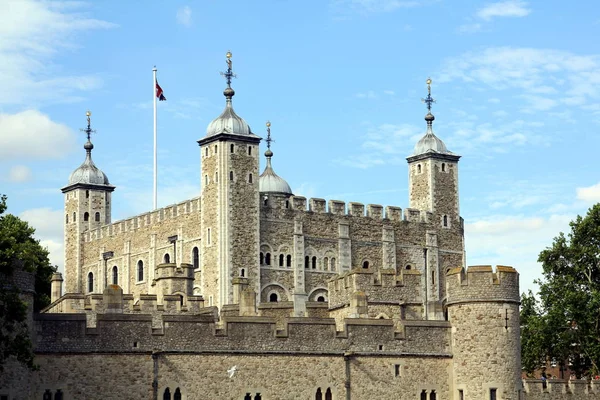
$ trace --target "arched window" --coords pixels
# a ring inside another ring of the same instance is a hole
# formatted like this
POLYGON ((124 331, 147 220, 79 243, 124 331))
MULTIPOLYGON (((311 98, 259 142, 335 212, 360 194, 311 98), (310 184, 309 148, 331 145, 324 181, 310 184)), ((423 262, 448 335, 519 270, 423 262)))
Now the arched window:
POLYGON ((448 226, 448 218, 445 214, 443 217, 443 226, 446 227, 448 226))
POLYGON ((89 190, 86 190, 85 195, 86 198, 89 198, 89 190))
POLYGON ((261 252, 260 255, 260 265, 264 265, 264 253, 261 252))
POLYGON ((309 256, 305 256, 305 268, 307 269, 309 268, 310 258, 309 256))
POLYGON ((318 296, 317 298, 317 302, 325 302, 325 297, 323 296, 318 296))
POLYGON ((431 390, 433 391, 430 394, 430 400, 436 400, 437 397, 436 394, 435 390, 431 390))
POLYGON ((63 393, 61 389, 57 389, 57 391, 56 391, 54 399, 57 400, 63 400, 63 393))
POLYGON ((245 270, 246 269, 242 268, 240 270, 240 277, 245 277, 245 270))
POLYGON ((331 400, 333 399, 332 394, 332 392, 330 388, 327 388, 325 395, 325 400, 331 400))
POLYGON ((112 282, 115 286, 116 285, 118 284, 118 268, 117 266, 113 266, 112 273, 112 282))
POLYGON ((163 395, 163 400, 171 400, 171 396, 170 389, 168 388, 166 388, 163 395))
POLYGON ((315 400, 323 400, 323 398, 321 388, 318 388, 316 392, 315 400))
POLYGON ((291 267, 292 260, 292 256, 291 255, 287 255, 286 260, 286 265, 287 267, 291 267))
POLYGON ((317 263, 317 258, 318 257, 314 256, 312 258, 312 269, 316 269, 317 263))
POLYGON ((251 173, 249 175, 249 181, 248 179, 249 183, 253 183, 253 177, 251 173))
POLYGON ((443 163, 442 162, 441 167, 442 172, 445 172, 445 163, 443 163))
POLYGON ((257 393, 254 398, 254 400, 262 400, 262 397, 260 393, 257 393))
POLYGON ((364 270, 365 269, 368 269, 369 267, 369 263, 368 261, 364 261, 362 266, 364 270))
POLYGON ((165 253, 164 255, 163 262, 166 263, 170 263, 170 255, 169 253, 165 253))
POLYGON ((278 302, 278 297, 277 293, 271 293, 269 296, 269 302, 278 302))
POLYGON ((137 264, 137 278, 138 282, 143 281, 144 279, 144 268, 143 261, 141 260, 139 260, 137 264))
POLYGON ((411 265, 406 265, 405 269, 407 270, 411 270, 412 269, 411 265))
POLYGON ((182 398, 181 392, 179 388, 176 388, 173 399, 176 400, 181 400, 182 398))
POLYGON ((336 269, 336 260, 333 256, 331 259, 330 265, 331 263, 331 271, 335 271, 336 269))
POLYGON ((48 389, 46 389, 43 395, 43 400, 52 400, 52 394, 50 390, 48 389))
POLYGON ((421 400, 427 400, 427 394, 426 390, 424 390, 421 392, 420 399, 421 400))
POLYGON ((250 393, 246 393, 245 398, 244 396, 244 400, 252 400, 252 397, 250 393))
POLYGON ((96 222, 100 222, 100 214, 101 213, 97 212, 95 214, 95 220, 96 222))
POLYGON ((217 145, 214 145, 214 154, 218 153, 217 152, 217 147, 218 149, 217 145))
POLYGON ((329 268, 329 259, 328 257, 324 257, 323 262, 323 270, 327 271, 329 268))
POLYGON ((285 255, 281 254, 279 256, 279 266, 282 267, 284 266, 284 256, 285 255))
POLYGON ((420 173, 421 173, 421 164, 418 164, 417 167, 417 172, 420 173))
POLYGON ((234 144, 231 144, 230 147, 230 153, 234 153, 234 144))
POLYGON ((199 268, 199 251, 197 247, 194 247, 192 251, 192 258, 194 270, 199 268))
POLYGON ((230 171, 229 173, 229 177, 230 181, 233 181, 234 177, 233 175, 233 171, 230 171))
POLYGON ((271 255, 270 253, 266 253, 265 260, 265 264, 267 265, 271 265, 271 255))
POLYGON ((209 154, 209 150, 207 146, 205 149, 205 156, 208 156, 209 154))
POLYGON ((76 222, 76 214, 77 213, 73 212, 73 222, 76 222))
POLYGON ((90 272, 88 274, 88 293, 92 293, 94 289, 94 281, 93 274, 94 273, 90 272))
POLYGON ((89 214, 90 213, 86 212, 84 214, 84 222, 90 221, 89 220, 89 214))

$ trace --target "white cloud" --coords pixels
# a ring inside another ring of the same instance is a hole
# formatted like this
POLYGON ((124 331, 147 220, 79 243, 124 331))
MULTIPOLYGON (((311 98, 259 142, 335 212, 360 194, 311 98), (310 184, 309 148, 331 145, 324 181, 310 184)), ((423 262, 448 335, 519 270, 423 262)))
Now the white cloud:
POLYGON ((575 189, 577 194, 577 199, 584 201, 588 203, 595 203, 600 202, 600 183, 587 187, 583 187, 575 189))
POLYGON ((372 90, 368 90, 370 91, 355 94, 355 97, 360 98, 374 99, 378 97, 377 96, 376 93, 372 90))
POLYGON ((78 75, 60 74, 51 61, 59 49, 74 48, 78 45, 78 35, 87 30, 113 28, 114 24, 87 17, 81 10, 85 2, 16 0, 0 1, 0 78, 3 94, 0 98, 0 105, 4 104, 11 105, 26 104, 30 105, 35 102, 67 102, 80 100, 78 92, 94 89, 101 85, 101 79, 93 75, 78 75))
POLYGON ((396 94, 395 93, 393 90, 384 90, 383 92, 384 94, 392 96, 396 94))
POLYGON ((63 266, 64 255, 63 234, 63 221, 64 215, 62 210, 53 210, 49 208, 38 208, 24 211, 18 216, 22 219, 30 224, 36 230, 35 237, 40 240, 40 244, 48 249, 50 253, 50 262, 54 265, 58 265, 61 269, 63 266))
POLYGON ((188 6, 183 6, 185 7, 181 7, 177 10, 176 17, 177 23, 178 23, 187 27, 191 26, 192 22, 192 11, 190 7, 188 6))
POLYGON ((487 21, 497 17, 523 17, 529 15, 532 9, 527 8, 527 2, 516 0, 507 0, 509 1, 504 1, 492 3, 484 7, 477 11, 476 16, 487 21))
POLYGON ((46 115, 36 110, 28 110, 13 115, 7 114, 0 114, 0 155, 0 159, 56 159, 64 156, 74 149, 76 140, 73 132, 65 125, 53 121, 46 115))
POLYGON ((472 23, 470 24, 464 24, 459 26, 458 28, 458 32, 461 33, 474 33, 478 32, 482 30, 482 25, 479 23, 472 23))
POLYGON ((32 176, 30 168, 26 166, 21 165, 17 165, 10 168, 9 173, 9 181, 18 183, 25 182, 31 180, 32 176))

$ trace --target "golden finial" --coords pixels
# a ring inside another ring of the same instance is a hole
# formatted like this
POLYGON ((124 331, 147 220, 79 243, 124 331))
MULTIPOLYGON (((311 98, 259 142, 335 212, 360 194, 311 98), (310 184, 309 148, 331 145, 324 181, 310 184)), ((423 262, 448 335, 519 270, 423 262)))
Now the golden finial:
POLYGON ((229 50, 226 54, 226 58, 230 59, 232 56, 232 54, 229 50))
POLYGON ((86 111, 86 116, 89 117, 91 116, 91 111, 87 110, 89 111, 86 111))
POLYGON ((271 125, 270 121, 267 121, 266 124, 266 125, 268 129, 271 125))
POLYGON ((267 138, 266 140, 268 151, 270 151, 270 146, 272 141, 274 141, 271 138, 271 131, 270 133, 271 122, 269 121, 266 122, 267 132, 267 138))
POLYGON ((422 103, 423 101, 427 106, 428 112, 430 115, 431 111, 431 104, 434 103, 435 103, 435 98, 434 100, 431 96, 431 85, 432 81, 431 78, 427 78, 426 82, 428 90, 428 94, 426 98, 422 99, 422 103))

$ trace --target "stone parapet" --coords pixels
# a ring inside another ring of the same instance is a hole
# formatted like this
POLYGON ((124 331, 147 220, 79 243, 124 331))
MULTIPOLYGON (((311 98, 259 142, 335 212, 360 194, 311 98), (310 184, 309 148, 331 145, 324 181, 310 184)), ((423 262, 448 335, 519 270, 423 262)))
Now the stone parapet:
POLYGON ((490 265, 486 266, 472 266, 467 269, 460 267, 451 269, 446 276, 447 305, 460 303, 481 302, 497 302, 520 303, 519 282, 519 274, 514 268, 506 266, 497 266, 495 273, 490 265))
POLYGON ((523 379, 523 385, 524 393, 523 400, 561 400, 566 398, 595 400, 600 399, 600 381, 547 379, 545 382, 540 379, 523 379))

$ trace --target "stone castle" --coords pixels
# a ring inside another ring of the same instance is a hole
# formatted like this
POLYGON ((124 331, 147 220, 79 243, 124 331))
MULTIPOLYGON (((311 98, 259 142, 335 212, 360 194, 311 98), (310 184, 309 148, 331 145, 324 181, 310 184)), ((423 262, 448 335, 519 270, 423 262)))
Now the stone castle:
POLYGON ((600 388, 583 381, 556 381, 543 389, 541 381, 521 381, 518 273, 512 267, 465 266, 464 229, 459 207, 458 157, 433 132, 430 83, 427 99, 426 132, 408 158, 409 208, 295 197, 286 181, 273 172, 270 127, 267 123, 266 168, 260 173, 259 138, 233 109, 231 56, 228 52, 224 111, 208 125, 206 135, 200 139, 200 197, 113 223, 111 217, 113 185, 93 161, 89 112, 85 161, 72 174, 63 190, 65 203, 65 282, 58 272, 52 280, 52 304, 29 321, 40 371, 28 372, 17 366, 0 375, 0 400, 25 399, 61 400, 66 399, 237 399, 241 400, 316 399, 504 400, 578 398, 600 398, 600 388))

